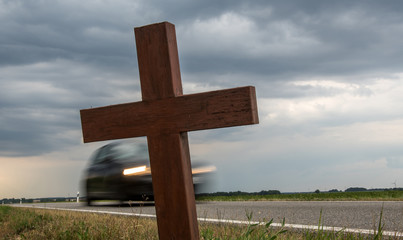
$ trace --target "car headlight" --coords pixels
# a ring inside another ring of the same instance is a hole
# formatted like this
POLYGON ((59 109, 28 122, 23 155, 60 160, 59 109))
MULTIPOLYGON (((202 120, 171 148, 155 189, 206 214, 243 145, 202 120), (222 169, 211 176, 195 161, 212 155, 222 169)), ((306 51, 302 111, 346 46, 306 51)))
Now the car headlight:
POLYGON ((123 175, 127 176, 128 175, 140 175, 147 174, 151 173, 151 171, 149 167, 148 169, 146 165, 142 166, 132 168, 128 168, 123 170, 123 175))
MULTIPOLYGON (((137 167, 124 169, 123 174, 123 175, 127 176, 128 175, 139 175, 150 174, 152 170, 145 165, 137 167)), ((192 169, 192 174, 199 174, 204 173, 213 172, 217 169, 216 168, 215 166, 207 166, 209 167, 204 167, 196 168, 192 169)))
POLYGON ((214 166, 208 166, 206 167, 201 167, 192 169, 192 174, 198 174, 212 172, 216 171, 216 167, 214 166))

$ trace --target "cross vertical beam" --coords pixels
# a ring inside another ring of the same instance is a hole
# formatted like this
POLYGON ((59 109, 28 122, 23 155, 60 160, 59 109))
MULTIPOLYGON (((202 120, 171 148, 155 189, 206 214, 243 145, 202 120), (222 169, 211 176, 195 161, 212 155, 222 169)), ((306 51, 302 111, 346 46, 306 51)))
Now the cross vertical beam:
MULTIPOLYGON (((188 137, 186 132, 174 132, 164 133, 164 131, 157 131, 153 134, 147 136, 152 174, 153 187, 159 234, 159 239, 199 239, 199 234, 195 204, 195 200, 189 150, 188 137)), ((143 101, 147 101, 181 96, 183 95, 175 30, 174 25, 165 22, 163 23, 135 28, 135 35, 143 101)))

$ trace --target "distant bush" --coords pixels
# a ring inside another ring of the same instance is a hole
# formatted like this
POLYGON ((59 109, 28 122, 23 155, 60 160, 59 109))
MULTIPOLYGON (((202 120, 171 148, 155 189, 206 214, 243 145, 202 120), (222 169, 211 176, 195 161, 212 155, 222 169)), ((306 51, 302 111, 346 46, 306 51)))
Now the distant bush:
POLYGON ((361 192, 368 191, 368 189, 360 187, 351 187, 347 189, 346 188, 345 192, 361 192))

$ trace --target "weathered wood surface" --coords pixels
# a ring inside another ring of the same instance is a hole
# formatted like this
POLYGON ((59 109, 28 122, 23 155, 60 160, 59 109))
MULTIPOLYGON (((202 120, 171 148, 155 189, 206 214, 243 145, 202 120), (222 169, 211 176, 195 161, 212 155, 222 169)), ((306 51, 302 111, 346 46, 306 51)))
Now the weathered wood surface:
POLYGON ((188 140, 187 133, 174 133, 170 134, 164 134, 147 137, 149 148, 152 173, 152 177, 156 211, 159 234, 159 239, 199 239, 199 233, 197 219, 196 207, 192 176, 188 140))
POLYGON ((153 135, 165 132, 165 133, 182 132, 236 126, 258 123, 257 109, 255 93, 254 87, 237 88, 196 94, 185 95, 178 97, 108 106, 104 107, 81 110, 81 115, 83 130, 84 142, 89 142, 106 140, 110 139, 111 135, 121 138, 126 138, 153 135))
POLYGON ((180 72, 180 69, 175 29, 174 25, 166 22, 137 28, 135 28, 136 44, 142 94, 142 99, 145 100, 161 99, 171 97, 179 96, 183 94, 180 72))
MULTIPOLYGON (((147 129, 153 129, 153 135, 147 135, 152 173, 153 186, 159 235, 159 239, 199 239, 199 234, 194 192, 187 133, 173 132, 166 132, 161 127, 159 131, 148 125, 147 129)), ((180 73, 179 60, 176 39, 175 25, 164 23, 135 28, 136 44, 143 101, 163 99, 159 103, 183 94, 180 73)), ((164 108, 153 110, 164 112, 164 108)), ((172 115, 177 109, 170 109, 172 115)))
POLYGON ((193 184, 191 169, 187 131, 199 130, 244 125, 258 123, 258 119, 255 88, 251 86, 196 94, 183 95, 175 30, 174 25, 164 22, 135 29, 136 43, 143 101, 81 110, 81 118, 84 142, 89 142, 143 136, 147 136, 158 225, 160 239, 199 239, 193 184))

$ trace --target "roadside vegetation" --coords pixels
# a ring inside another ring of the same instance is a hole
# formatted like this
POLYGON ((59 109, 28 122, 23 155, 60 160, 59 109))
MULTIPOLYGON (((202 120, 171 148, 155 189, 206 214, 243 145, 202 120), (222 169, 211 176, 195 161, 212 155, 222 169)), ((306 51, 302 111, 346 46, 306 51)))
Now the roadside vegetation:
POLYGON ((5 206, 0 206, 0 238, 3 239, 93 239, 157 239, 157 230, 156 221, 152 219, 109 215, 103 214, 80 213, 78 212, 37 209, 21 208, 5 206))
MULTIPOLYGON (((113 239, 158 239, 157 225, 155 219, 142 218, 136 217, 89 213, 26 208, 19 208, 7 206, 0 206, 0 239, 113 239)), ((228 224, 218 224, 200 223, 200 235, 201 239, 209 240, 230 239, 382 239, 382 227, 381 220, 373 235, 364 235, 341 232, 323 231, 319 218, 318 229, 294 232, 284 228, 285 220, 283 222, 283 227, 272 227, 272 220, 262 222, 262 224, 250 224, 245 226, 228 224)), ((248 220, 252 218, 252 213, 248 216, 248 220)), ((393 237, 383 239, 398 239, 393 237)))
POLYGON ((268 194, 254 193, 247 193, 239 192, 225 193, 201 194, 196 196, 196 200, 201 201, 257 201, 261 200, 268 201, 276 201, 280 200, 285 201, 289 200, 292 201, 378 201, 403 201, 403 190, 398 190, 385 190, 363 191, 353 192, 347 191, 322 192, 318 191, 311 193, 295 193, 289 194, 285 193, 281 193, 274 191, 268 191, 268 194))
MULTIPOLYGON (((335 189, 322 192, 319 189, 314 192, 296 193, 282 193, 277 190, 263 190, 259 192, 244 192, 240 191, 230 192, 221 192, 197 194, 195 199, 202 201, 253 201, 264 200, 268 201, 272 200, 274 201, 278 200, 307 201, 318 201, 337 200, 344 201, 342 200, 352 201, 356 200, 365 201, 374 201, 378 200, 383 201, 403 201, 403 188, 390 188, 368 189, 360 187, 351 187, 343 191, 335 189)), ((36 203, 53 202, 75 202, 77 198, 67 197, 50 197, 46 198, 28 198, 30 199, 23 198, 19 199, 11 198, 5 198, 0 200, 0 204, 36 203)), ((85 201, 85 198, 80 197, 80 201, 85 201)))

